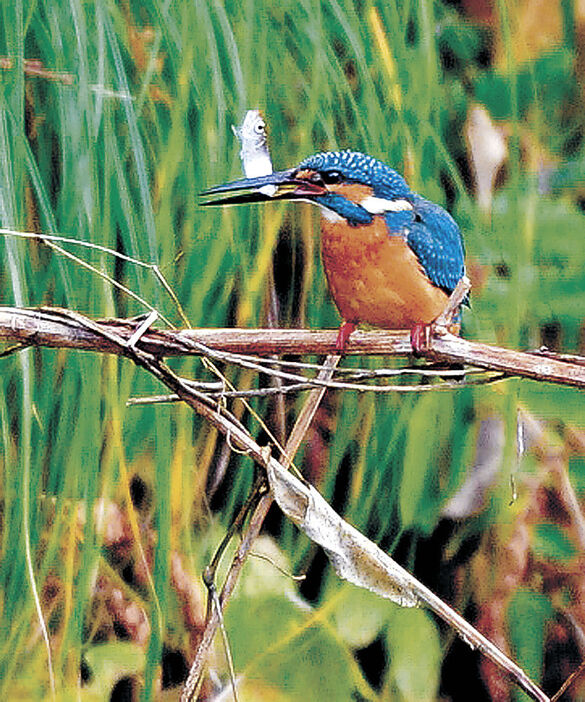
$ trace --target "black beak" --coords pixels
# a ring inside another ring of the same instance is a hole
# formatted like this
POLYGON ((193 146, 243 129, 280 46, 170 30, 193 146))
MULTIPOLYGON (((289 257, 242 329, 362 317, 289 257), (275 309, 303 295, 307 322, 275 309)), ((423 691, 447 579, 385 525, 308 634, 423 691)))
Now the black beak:
POLYGON ((204 206, 213 205, 225 205, 264 202, 277 199, 308 199, 312 196, 325 194, 326 190, 323 186, 312 183, 304 179, 294 178, 296 169, 290 169, 285 171, 275 172, 271 174, 254 178, 244 178, 229 183, 216 186, 200 193, 204 197, 244 190, 251 191, 200 203, 204 206))

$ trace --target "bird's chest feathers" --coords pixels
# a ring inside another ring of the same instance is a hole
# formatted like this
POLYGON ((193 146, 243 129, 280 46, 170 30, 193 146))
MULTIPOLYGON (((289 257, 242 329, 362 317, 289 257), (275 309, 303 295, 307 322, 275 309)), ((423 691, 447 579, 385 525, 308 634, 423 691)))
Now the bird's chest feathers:
POLYGON ((431 322, 442 310, 446 301, 446 294, 431 283, 425 274, 419 261, 402 234, 389 234, 383 217, 377 215, 369 225, 351 226, 344 221, 332 221, 322 218, 322 258, 331 293, 344 320, 355 322, 364 322, 390 329, 409 328, 419 322, 431 322))
POLYGON ((344 221, 331 221, 324 217, 322 221, 322 257, 328 276, 356 278, 367 277, 369 270, 386 271, 391 267, 421 267, 402 235, 389 235, 383 219, 375 216, 372 224, 358 227, 350 226, 344 221))

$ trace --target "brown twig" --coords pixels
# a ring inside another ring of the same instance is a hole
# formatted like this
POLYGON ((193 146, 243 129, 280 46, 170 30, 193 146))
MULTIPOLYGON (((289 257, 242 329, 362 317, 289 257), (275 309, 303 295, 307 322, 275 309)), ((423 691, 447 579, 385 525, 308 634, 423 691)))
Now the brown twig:
MULTIPOLYGON (((266 493, 260 499, 252 515, 247 529, 234 556, 223 586, 220 598, 221 609, 224 608, 234 588, 244 563, 259 533, 273 501, 272 494, 266 493)), ((220 621, 220 612, 213 608, 208 611, 208 617, 203 636, 181 695, 181 702, 191 702, 199 685, 210 648, 220 621)), ((290 465, 310 425, 324 394, 326 387, 313 389, 301 410, 285 446, 284 457, 288 465, 290 465)), ((332 355, 327 357, 319 377, 323 380, 329 380, 341 358, 337 355, 332 355)), ((266 461, 270 460, 270 450, 268 446, 265 453, 266 461)))
MULTIPOLYGON (((109 352, 126 356, 152 374, 229 439, 232 445, 243 451, 264 468, 276 465, 283 471, 284 466, 273 458, 269 447, 260 447, 236 418, 221 404, 202 393, 188 380, 176 375, 161 360, 162 356, 191 353, 205 354, 207 349, 201 341, 202 334, 198 331, 172 333, 147 331, 134 347, 128 343, 136 329, 136 325, 118 320, 97 321, 63 310, 20 310, 16 308, 0 308, 0 339, 14 341, 29 345, 63 346, 109 352)), ((479 360, 477 365, 520 375, 585 387, 585 369, 563 361, 537 358, 528 354, 487 347, 443 334, 432 336, 430 355, 434 358, 469 361, 468 354, 479 360), (530 361, 544 366, 530 366, 530 361)), ((550 699, 526 675, 522 670, 443 602, 429 591, 419 587, 416 596, 477 646, 486 655, 513 676, 516 681, 533 699, 546 702, 550 699)), ((242 567, 272 502, 272 496, 268 493, 261 496, 233 560, 221 592, 220 603, 223 609, 232 592, 242 567)), ((284 460, 291 461, 310 423, 339 360, 339 356, 330 356, 318 379, 323 385, 313 390, 301 413, 284 450, 284 460)), ((219 611, 215 606, 210 612, 201 641, 181 700, 192 700, 219 623, 219 611)), ((351 347, 367 347, 371 335, 381 350, 389 345, 403 354, 410 351, 408 335, 375 333, 352 335, 351 347)), ((315 347, 333 345, 335 333, 291 330, 287 336, 296 353, 308 352, 299 349, 298 337, 311 340, 315 347)), ((272 345, 265 353, 284 352, 273 343, 283 331, 270 331, 268 335, 257 330, 248 330, 246 351, 254 350, 258 353, 258 344, 272 345)), ((208 346, 215 331, 206 329, 208 346)), ((229 331, 223 330, 223 338, 224 344, 229 331)))
MULTIPOLYGON (((218 403, 212 401, 193 387, 190 382, 174 374, 160 359, 135 345, 130 345, 129 340, 119 335, 115 325, 105 325, 61 309, 58 313, 61 324, 69 323, 88 333, 92 333, 112 348, 113 352, 129 357, 137 364, 150 372, 226 436, 230 436, 230 441, 265 468, 270 459, 270 448, 259 446, 231 413, 218 403)), ((221 593, 220 602, 222 609, 230 597, 242 567, 260 530, 272 501, 268 492, 261 497, 253 514, 246 532, 232 562, 221 593)), ((181 699, 192 700, 220 619, 218 608, 209 609, 208 620, 181 699)), ((285 449, 285 455, 290 462, 302 440, 303 432, 296 427, 308 428, 326 388, 322 387, 313 390, 300 413, 285 449)), ((336 356, 328 359, 321 375, 323 380, 329 378, 340 358, 336 356)))
MULTIPOLYGON (((228 362, 229 358, 220 354, 255 354, 261 356, 278 354, 323 355, 334 353, 336 334, 335 330, 273 329, 191 329, 187 330, 150 330, 141 338, 140 347, 157 358, 181 355, 204 355, 211 350, 228 362)), ((127 342, 137 326, 126 320, 102 320, 86 325, 80 315, 74 318, 66 311, 55 308, 24 309, 0 306, 0 341, 19 342, 23 344, 61 348, 70 348, 122 354, 120 343, 111 342, 106 332, 111 331, 119 339, 127 342)), ((585 367, 579 362, 502 348, 465 340, 447 333, 432 335, 426 355, 429 360, 463 363, 516 376, 581 388, 585 388, 585 367)), ((398 356, 408 356, 412 351, 408 332, 356 331, 351 336, 346 349, 346 354, 398 356)))
POLYGON ((579 676, 582 675, 585 670, 585 661, 583 661, 576 670, 572 672, 559 689, 550 699, 550 702, 557 702, 561 697, 579 676))
MULTIPOLYGON (((69 73, 57 72, 46 69, 40 60, 36 59, 24 59, 22 63, 22 68, 25 74, 40 77, 52 81, 60 82, 72 86, 75 81, 75 76, 69 73)), ((13 58, 4 56, 0 58, 0 70, 12 70, 19 64, 13 58)))

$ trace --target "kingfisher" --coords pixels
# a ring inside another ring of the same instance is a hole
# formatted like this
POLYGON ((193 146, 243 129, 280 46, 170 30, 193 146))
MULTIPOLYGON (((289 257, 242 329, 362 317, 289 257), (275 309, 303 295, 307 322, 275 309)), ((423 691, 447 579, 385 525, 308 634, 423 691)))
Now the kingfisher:
POLYGON ((412 191, 400 174, 376 158, 359 152, 344 150, 321 152, 306 158, 296 167, 262 176, 237 180, 205 190, 203 196, 221 196, 202 205, 225 205, 283 200, 309 201, 321 208, 321 254, 329 289, 342 319, 336 342, 336 351, 343 352, 350 335, 360 323, 391 330, 410 329, 413 350, 418 353, 422 351, 429 327, 445 308, 449 296, 465 273, 463 239, 458 225, 446 210, 412 191))

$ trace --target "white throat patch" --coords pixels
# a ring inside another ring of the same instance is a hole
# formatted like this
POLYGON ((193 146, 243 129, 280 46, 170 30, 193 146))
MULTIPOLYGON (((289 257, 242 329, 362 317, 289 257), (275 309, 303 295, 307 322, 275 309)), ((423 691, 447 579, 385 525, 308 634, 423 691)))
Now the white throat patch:
POLYGON ((412 203, 405 199, 397 199, 395 200, 380 198, 373 196, 368 196, 363 201, 358 204, 371 214, 383 214, 387 212, 397 212, 410 210, 414 209, 412 203))

